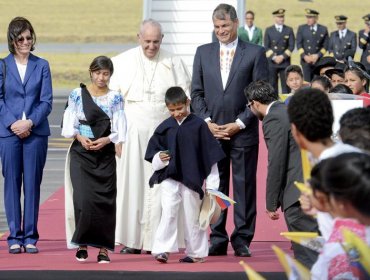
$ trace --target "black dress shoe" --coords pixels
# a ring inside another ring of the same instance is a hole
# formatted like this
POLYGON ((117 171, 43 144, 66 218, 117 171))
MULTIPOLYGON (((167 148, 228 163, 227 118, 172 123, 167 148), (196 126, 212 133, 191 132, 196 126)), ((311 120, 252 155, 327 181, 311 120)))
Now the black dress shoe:
POLYGON ((236 250, 235 248, 235 252, 234 255, 240 257, 251 257, 251 252, 248 246, 245 245, 245 246, 237 248, 236 250))
POLYGON ((136 249, 128 247, 123 247, 120 252, 122 254, 141 254, 141 250, 140 249, 136 249))
POLYGON ((209 249, 209 254, 207 255, 212 256, 222 256, 227 255, 227 245, 226 247, 224 246, 219 246, 211 245, 209 249))

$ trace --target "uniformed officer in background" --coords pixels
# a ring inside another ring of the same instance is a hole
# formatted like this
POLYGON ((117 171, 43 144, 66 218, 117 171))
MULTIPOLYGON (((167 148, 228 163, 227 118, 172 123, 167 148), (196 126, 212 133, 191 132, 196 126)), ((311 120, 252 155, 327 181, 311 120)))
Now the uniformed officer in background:
POLYGON ((280 76, 280 81, 282 93, 288 93, 289 91, 287 85, 286 85, 285 68, 291 64, 291 55, 294 49, 295 43, 295 38, 294 33, 292 28, 284 24, 285 17, 285 9, 278 9, 271 14, 274 16, 274 25, 266 28, 264 40, 264 45, 266 49, 266 56, 268 60, 269 64, 269 80, 270 84, 274 87, 275 91, 278 92, 278 79, 280 76))
POLYGON ((336 23, 338 30, 334 31, 330 34, 329 45, 329 55, 334 57, 337 61, 341 62, 345 62, 350 55, 353 59, 357 48, 357 36, 355 32, 353 32, 346 27, 347 17, 343 15, 335 16, 336 23))
POLYGON ((363 51, 361 57, 361 62, 365 67, 368 73, 370 74, 370 14, 368 14, 363 17, 363 18, 365 22, 365 28, 359 31, 359 46, 363 51))
POLYGON ((301 58, 301 63, 305 80, 309 82, 312 80, 313 76, 312 72, 318 59, 324 55, 327 51, 329 43, 328 31, 326 27, 317 23, 318 19, 319 12, 311 9, 305 9, 306 15, 307 23, 298 27, 297 36, 297 48, 301 58))

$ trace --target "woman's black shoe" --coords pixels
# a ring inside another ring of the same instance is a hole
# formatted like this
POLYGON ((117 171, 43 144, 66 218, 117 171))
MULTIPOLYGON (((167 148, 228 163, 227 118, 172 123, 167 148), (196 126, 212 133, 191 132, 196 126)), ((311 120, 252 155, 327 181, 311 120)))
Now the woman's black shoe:
POLYGON ((107 250, 106 249, 104 250, 100 250, 100 251, 97 257, 97 261, 99 264, 110 263, 110 258, 109 258, 107 250))
POLYGON ((76 257, 77 261, 78 261, 82 262, 87 260, 88 256, 88 251, 85 249, 81 249, 79 248, 76 253, 76 257))

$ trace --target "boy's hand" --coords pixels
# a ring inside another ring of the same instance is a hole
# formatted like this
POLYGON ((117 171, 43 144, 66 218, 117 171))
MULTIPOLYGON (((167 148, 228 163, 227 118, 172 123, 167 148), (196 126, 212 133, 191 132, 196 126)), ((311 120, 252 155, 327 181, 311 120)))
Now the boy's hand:
POLYGON ((170 157, 169 153, 165 152, 160 152, 159 154, 159 158, 160 158, 162 162, 169 161, 171 157, 170 157))

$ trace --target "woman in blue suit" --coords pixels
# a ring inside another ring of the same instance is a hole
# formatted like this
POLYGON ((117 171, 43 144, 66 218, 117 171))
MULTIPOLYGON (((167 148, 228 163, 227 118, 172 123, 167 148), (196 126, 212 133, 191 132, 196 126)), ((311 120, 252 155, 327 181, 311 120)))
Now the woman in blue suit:
POLYGON ((50 131, 47 118, 52 108, 52 85, 49 65, 47 61, 31 54, 36 42, 36 35, 31 24, 26 18, 16 17, 9 24, 7 35, 10 54, 3 60, 5 67, 0 66, 0 154, 4 179, 5 209, 10 233, 8 239, 9 253, 16 254, 20 253, 23 246, 26 253, 39 253, 36 246, 39 236, 37 228, 40 194, 40 186, 47 153, 48 138, 50 131), (22 185, 24 197, 24 210, 22 216, 20 200, 22 185))

